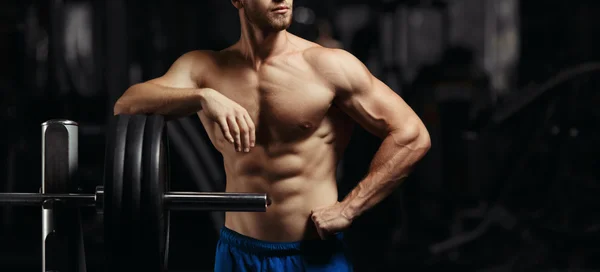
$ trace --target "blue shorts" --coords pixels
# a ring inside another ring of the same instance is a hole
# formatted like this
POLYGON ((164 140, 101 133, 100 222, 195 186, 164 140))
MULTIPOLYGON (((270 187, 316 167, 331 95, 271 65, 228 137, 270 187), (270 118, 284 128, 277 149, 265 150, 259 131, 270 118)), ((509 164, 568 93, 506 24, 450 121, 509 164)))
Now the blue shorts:
POLYGON ((329 240, 321 240, 294 242, 268 242, 262 241, 243 235, 223 226, 220 233, 220 238, 217 245, 216 251, 214 272, 223 272, 234 271, 238 272, 255 271, 283 271, 287 272, 302 271, 312 272, 323 271, 336 271, 341 272, 352 271, 352 267, 344 252, 345 247, 343 243, 341 233, 329 240))

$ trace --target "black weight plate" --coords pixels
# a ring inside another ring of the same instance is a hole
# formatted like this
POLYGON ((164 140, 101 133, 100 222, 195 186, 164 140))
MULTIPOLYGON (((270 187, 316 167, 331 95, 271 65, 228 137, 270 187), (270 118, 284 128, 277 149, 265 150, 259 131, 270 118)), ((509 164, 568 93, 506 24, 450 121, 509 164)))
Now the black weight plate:
POLYGON ((106 267, 108 272, 113 267, 118 267, 121 246, 120 241, 122 240, 120 228, 120 219, 122 215, 123 179, 124 171, 125 147, 130 116, 124 115, 120 115, 112 118, 107 133, 105 151, 104 176, 104 231, 105 249, 107 262, 106 267))
POLYGON ((120 256, 122 259, 119 266, 122 271, 129 271, 136 270, 139 264, 145 262, 143 251, 143 245, 140 231, 145 227, 142 223, 142 212, 141 207, 142 195, 141 191, 142 177, 142 157, 143 151, 144 131, 146 119, 146 115, 132 115, 130 119, 128 127, 125 152, 123 187, 123 198, 122 215, 120 219, 122 239, 121 241, 122 245, 121 250, 125 250, 120 256))
POLYGON ((160 272, 167 271, 169 235, 169 211, 165 207, 163 199, 163 195, 168 189, 169 182, 168 177, 168 149, 164 117, 158 115, 154 115, 147 118, 144 137, 143 158, 142 204, 142 216, 145 228, 140 229, 144 243, 143 253, 146 258, 143 264, 142 271, 153 271, 160 272))

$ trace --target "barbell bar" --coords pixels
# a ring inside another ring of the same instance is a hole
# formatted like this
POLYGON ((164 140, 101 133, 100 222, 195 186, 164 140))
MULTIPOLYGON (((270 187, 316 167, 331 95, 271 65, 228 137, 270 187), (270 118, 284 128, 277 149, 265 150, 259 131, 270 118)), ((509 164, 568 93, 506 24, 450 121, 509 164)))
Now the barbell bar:
MULTIPOLYGON (((211 211, 249 211, 260 212, 265 211, 270 202, 266 194, 254 193, 190 192, 182 192, 172 191, 163 194, 163 199, 166 210, 211 211)), ((104 186, 98 186, 94 194, 81 194, 75 193, 61 194, 21 193, 0 193, 0 205, 39 206, 46 200, 50 199, 71 202, 78 207, 94 207, 102 211, 104 200, 104 186)))
POLYGON ((50 194, 28 193, 0 193, 0 205, 32 206, 40 206, 46 200, 52 199, 69 201, 73 201, 77 202, 76 206, 83 207, 96 207, 96 195, 92 194, 50 194))

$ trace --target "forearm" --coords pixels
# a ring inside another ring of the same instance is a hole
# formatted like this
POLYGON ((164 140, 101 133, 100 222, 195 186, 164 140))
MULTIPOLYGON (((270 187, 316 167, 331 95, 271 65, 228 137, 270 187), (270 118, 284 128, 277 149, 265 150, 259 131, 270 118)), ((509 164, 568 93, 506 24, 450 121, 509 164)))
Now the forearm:
POLYGON ((134 85, 127 90, 115 104, 114 109, 114 114, 158 114, 176 118, 186 116, 197 112, 201 110, 201 104, 203 93, 203 89, 193 88, 170 88, 147 82, 134 85))
POLYGON ((429 136, 426 130, 422 129, 415 133, 398 132, 389 134, 383 141, 379 149, 373 159, 367 176, 354 188, 342 202, 345 207, 342 214, 349 219, 352 219, 360 215, 380 202, 392 193, 410 173, 414 165, 425 155, 429 148, 430 144, 429 136))

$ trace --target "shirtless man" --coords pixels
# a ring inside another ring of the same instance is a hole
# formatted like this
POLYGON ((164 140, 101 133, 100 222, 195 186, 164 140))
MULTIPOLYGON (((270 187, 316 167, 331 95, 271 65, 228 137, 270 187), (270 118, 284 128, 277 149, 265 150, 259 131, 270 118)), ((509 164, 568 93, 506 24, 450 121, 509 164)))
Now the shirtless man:
POLYGON ((226 177, 226 192, 267 192, 272 202, 266 213, 228 212, 216 251, 215 271, 352 271, 351 265, 345 256, 339 233, 348 228, 353 220, 388 196, 402 181, 430 147, 429 135, 420 119, 398 95, 371 74, 359 60, 343 50, 325 48, 286 32, 291 22, 293 0, 231 0, 238 11, 241 24, 241 36, 237 43, 221 51, 193 51, 180 56, 163 76, 130 87, 115 104, 114 114, 160 114, 176 118, 197 113, 213 144, 223 155, 226 177), (336 166, 349 140, 354 121, 384 140, 374 157, 368 175, 339 203, 336 183, 336 166))

